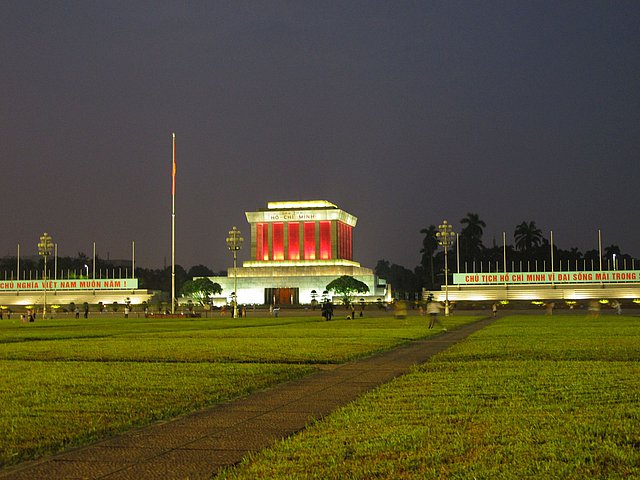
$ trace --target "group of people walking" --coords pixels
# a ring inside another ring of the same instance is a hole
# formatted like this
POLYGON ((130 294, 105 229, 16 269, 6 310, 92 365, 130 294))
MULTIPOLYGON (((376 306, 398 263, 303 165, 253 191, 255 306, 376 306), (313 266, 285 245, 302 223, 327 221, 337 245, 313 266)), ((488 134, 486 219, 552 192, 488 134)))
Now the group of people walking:
MULTIPOLYGON (((334 306, 331 301, 327 300, 322 303, 321 308, 321 313, 323 318, 328 321, 332 319, 334 311, 334 306)), ((346 308, 351 313, 347 316, 347 320, 351 320, 356 318, 356 308, 354 303, 350 303, 346 308)), ((364 303, 360 307, 359 317, 364 317, 364 303)))

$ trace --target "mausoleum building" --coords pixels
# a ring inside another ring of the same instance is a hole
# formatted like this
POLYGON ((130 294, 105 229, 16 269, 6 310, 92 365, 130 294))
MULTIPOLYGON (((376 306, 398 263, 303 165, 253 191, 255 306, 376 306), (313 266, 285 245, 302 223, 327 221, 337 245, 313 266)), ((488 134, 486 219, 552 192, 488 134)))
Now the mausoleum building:
MULTIPOLYGON (((369 289, 368 294, 356 294, 357 301, 363 300, 368 303, 386 300, 387 290, 386 282, 376 277, 372 269, 363 267, 353 259, 353 233, 358 219, 326 200, 310 201, 269 202, 266 209, 245 213, 249 224, 251 241, 244 246, 243 250, 250 248, 250 259, 236 270, 238 304, 294 305, 311 303, 314 299, 321 302, 324 298, 331 298, 333 292, 326 292, 326 285, 340 276, 349 275, 365 283, 369 289)), ((230 302, 234 286, 234 268, 230 267, 226 277, 211 277, 212 281, 220 284, 223 289, 221 296, 230 302)))

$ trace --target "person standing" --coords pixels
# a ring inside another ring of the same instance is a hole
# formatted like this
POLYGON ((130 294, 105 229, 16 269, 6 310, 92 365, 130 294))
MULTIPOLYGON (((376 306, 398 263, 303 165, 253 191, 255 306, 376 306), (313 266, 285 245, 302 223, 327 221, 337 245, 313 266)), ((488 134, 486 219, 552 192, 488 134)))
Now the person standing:
POLYGON ((545 304, 546 310, 546 315, 553 315, 553 311, 555 306, 555 303, 553 302, 548 302, 550 303, 545 304))
POLYGON ((447 331, 443 324, 438 317, 440 310, 440 305, 434 301, 430 301, 427 306, 427 312, 430 318, 429 327, 427 328, 432 329, 437 322, 442 328, 443 326, 443 331, 447 331))
POLYGON ((614 300, 613 304, 612 302, 612 307, 616 310, 616 314, 619 315, 622 313, 621 304, 618 300, 614 300))
POLYGON ((495 317, 497 316, 497 312, 498 308, 497 303, 494 303, 492 306, 492 311, 493 317, 495 317))
POLYGON ((331 302, 332 301, 327 301, 326 304, 326 317, 327 321, 331 320, 332 319, 333 311, 333 306, 331 302))

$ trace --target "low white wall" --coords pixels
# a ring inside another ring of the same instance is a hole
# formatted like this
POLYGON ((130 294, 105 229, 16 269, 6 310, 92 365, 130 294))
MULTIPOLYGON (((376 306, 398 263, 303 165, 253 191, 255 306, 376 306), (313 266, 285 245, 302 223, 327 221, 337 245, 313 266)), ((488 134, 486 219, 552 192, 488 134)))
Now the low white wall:
MULTIPOLYGON (((81 305, 86 302, 92 305, 102 302, 106 306, 114 303, 125 304, 128 298, 131 303, 135 305, 148 301, 154 293, 147 290, 98 290, 94 291, 80 290, 76 291, 68 290, 64 291, 48 291, 46 301, 47 305, 56 305, 66 306, 72 302, 77 305, 81 305)), ((11 306, 43 305, 44 300, 44 295, 42 291, 22 291, 18 293, 12 292, 0 292, 0 305, 11 306)))

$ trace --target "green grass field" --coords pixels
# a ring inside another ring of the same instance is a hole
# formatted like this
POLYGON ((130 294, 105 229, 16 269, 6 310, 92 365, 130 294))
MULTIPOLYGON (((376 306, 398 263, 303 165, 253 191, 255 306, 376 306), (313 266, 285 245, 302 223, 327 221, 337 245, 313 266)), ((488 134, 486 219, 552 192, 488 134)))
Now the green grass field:
POLYGON ((250 457, 239 466, 222 472, 218 478, 231 479, 273 478, 278 479, 365 479, 376 478, 399 479, 623 479, 640 478, 640 319, 636 317, 512 316, 501 319, 406 375, 369 393, 302 432, 250 457))
MULTIPOLYGON (((323 364, 340 363, 439 332, 427 330, 425 317, 410 317, 401 321, 389 316, 325 322, 318 318, 282 316, 278 318, 144 319, 107 318, 39 320, 32 324, 24 324, 15 319, 0 321, 0 433, 0 466, 7 466, 120 433, 128 429, 193 411, 199 408, 233 399, 287 380, 309 374, 323 364)), ((474 317, 453 317, 448 322, 451 327, 471 321, 474 317)))

